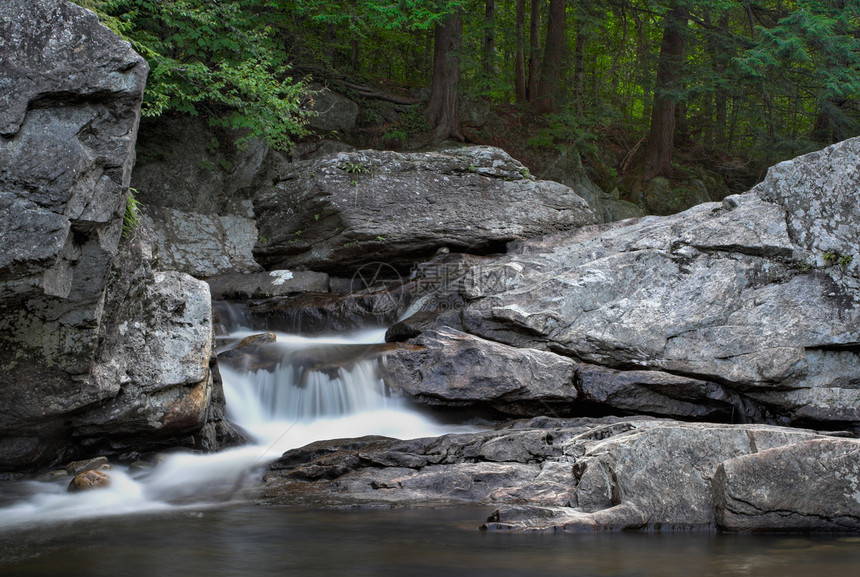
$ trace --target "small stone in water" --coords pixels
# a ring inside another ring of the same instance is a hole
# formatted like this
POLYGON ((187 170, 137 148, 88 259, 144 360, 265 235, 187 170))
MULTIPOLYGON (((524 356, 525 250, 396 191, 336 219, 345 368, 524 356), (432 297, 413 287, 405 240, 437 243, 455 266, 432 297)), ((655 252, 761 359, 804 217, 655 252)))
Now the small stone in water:
POLYGON ((270 332, 252 335, 251 335, 242 339, 238 344, 236 348, 266 344, 276 342, 277 338, 275 334, 270 332))
POLYGON ((108 465, 108 459, 103 456, 94 458, 71 462, 67 464, 65 468, 68 473, 72 475, 76 475, 85 471, 104 468, 105 465, 108 465))
POLYGON ((68 492, 75 492, 107 487, 111 484, 111 477, 100 470, 90 470, 79 474, 71 481, 68 487, 68 492))

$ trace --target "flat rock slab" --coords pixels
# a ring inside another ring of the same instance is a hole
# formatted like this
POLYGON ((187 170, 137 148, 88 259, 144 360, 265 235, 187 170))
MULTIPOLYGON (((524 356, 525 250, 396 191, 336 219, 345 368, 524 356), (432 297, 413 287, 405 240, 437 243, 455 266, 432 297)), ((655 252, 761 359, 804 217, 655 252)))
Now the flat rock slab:
POLYGON ((723 528, 729 530, 801 529, 806 530, 857 530, 856 457, 860 441, 826 436, 807 430, 761 425, 714 425, 641 418, 557 419, 544 417, 520 422, 496 430, 405 441, 379 437, 318 442, 286 453, 269 468, 259 499, 264 502, 334 506, 365 504, 432 505, 446 503, 492 504, 499 507, 484 526, 490 529, 521 531, 644 530, 689 530, 723 528), (745 502, 755 509, 768 487, 795 484, 794 488, 774 490, 769 502, 779 511, 816 512, 803 515, 803 523, 787 523, 778 527, 768 515, 743 515, 744 525, 735 520, 745 502), (803 494, 805 499, 792 504, 789 496, 803 494))
POLYGON ((235 273, 223 274, 207 278, 213 300, 239 300, 258 299, 270 297, 279 297, 305 293, 326 293, 329 289, 329 274, 307 271, 274 270, 274 271, 245 274, 235 273))

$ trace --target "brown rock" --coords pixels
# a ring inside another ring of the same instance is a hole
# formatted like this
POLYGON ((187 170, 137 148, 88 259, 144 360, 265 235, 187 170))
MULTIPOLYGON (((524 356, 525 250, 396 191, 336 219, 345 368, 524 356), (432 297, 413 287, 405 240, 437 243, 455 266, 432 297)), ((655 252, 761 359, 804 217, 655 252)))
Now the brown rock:
POLYGON ((111 482, 110 476, 104 472, 99 470, 90 470, 79 474, 73 478, 68 487, 68 492, 76 492, 89 490, 108 487, 111 482))

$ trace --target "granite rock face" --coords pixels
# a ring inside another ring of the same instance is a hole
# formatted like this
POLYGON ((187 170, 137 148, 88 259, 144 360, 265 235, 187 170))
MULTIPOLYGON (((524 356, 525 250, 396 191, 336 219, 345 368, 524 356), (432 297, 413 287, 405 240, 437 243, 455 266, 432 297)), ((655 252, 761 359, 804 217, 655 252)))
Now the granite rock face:
POLYGON ((262 267, 255 262, 252 251, 258 237, 251 200, 247 191, 269 150, 263 142, 251 138, 245 147, 237 147, 234 143, 241 133, 210 128, 203 119, 175 118, 143 122, 137 149, 138 159, 132 175, 132 183, 148 224, 157 233, 159 265, 162 269, 185 272, 199 278, 234 272, 247 273, 261 271, 262 267))
POLYGON ((427 331, 409 342, 414 346, 400 348, 386 355, 383 372, 388 387, 424 405, 452 407, 488 407, 503 414, 517 416, 539 414, 569 414, 577 397, 577 391, 574 385, 578 365, 569 359, 549 352, 519 348, 492 342, 452 329, 441 329, 437 331, 427 331))
POLYGON ((261 239, 254 251, 257 261, 267 268, 307 268, 347 276, 363 264, 378 261, 405 268, 445 247, 476 253, 500 251, 508 241, 574 228, 594 222, 594 216, 586 203, 574 191, 558 183, 534 180, 524 166, 499 149, 488 147, 470 147, 437 153, 403 154, 385 151, 364 151, 337 154, 319 160, 291 163, 280 162, 274 154, 256 179, 254 207, 261 239))
POLYGON ((7 446, 33 445, 15 434, 106 399, 115 393, 115 386, 98 382, 88 373, 96 351, 108 277, 120 239, 125 199, 133 162, 140 104, 148 69, 145 61, 99 22, 93 13, 61 0, 11 0, 0 4, 0 50, 5 54, 0 64, 0 232, 5 250, 0 258, 0 406, 16 409, 0 411, 0 427, 4 432, 0 448, 0 462, 4 461, 7 446))
POLYGON ((860 441, 823 436, 807 430, 760 425, 716 425, 630 418, 578 419, 536 418, 492 431, 404 441, 379 437, 320 442, 288 452, 270 467, 259 498, 264 501, 335 506, 348 503, 418 505, 465 503, 498 505, 484 528, 520 531, 673 530, 720 529, 733 530, 860 530, 860 506, 856 494, 856 451, 860 449, 860 441), (788 520, 781 524, 765 516, 766 507, 758 511, 762 517, 732 518, 765 503, 788 520), (787 485, 783 474, 799 473, 781 492, 767 495, 767 488, 787 485), (802 461, 822 456, 822 461, 805 468, 802 461), (789 518, 789 513, 803 519, 801 524, 789 518), (802 494, 805 499, 793 501, 789 497, 802 494))
MULTIPOLYGON (((552 351, 582 362, 613 370, 622 382, 630 371, 659 371, 699 382, 700 396, 743 397, 743 403, 734 402, 736 418, 758 421, 769 413, 773 419, 797 423, 830 422, 837 426, 860 423, 860 294, 851 287, 856 280, 854 270, 834 263, 814 264, 806 247, 795 242, 789 224, 795 216, 753 191, 718 203, 708 203, 671 217, 655 217, 585 229, 524 242, 494 263, 473 268, 463 290, 468 303, 462 315, 465 331, 496 341, 552 351)), ((688 387, 666 388, 661 392, 681 401, 688 387)), ((604 387, 621 387, 624 383, 603 377, 604 387)))
POLYGON ((721 463, 712 479, 717 524, 727 531, 797 531, 812 530, 857 531, 860 526, 860 441, 847 439, 815 439, 788 446, 774 448, 755 454, 737 457, 721 463))
POLYGON ((860 222, 860 204, 857 199, 860 185, 860 141, 855 138, 771 167, 764 181, 750 191, 764 200, 782 207, 786 212, 788 233, 795 244, 805 250, 809 263, 835 271, 834 280, 856 291, 860 289, 860 247, 856 228, 860 222))
POLYGON ((252 251, 258 236, 253 219, 234 215, 209 215, 185 212, 163 207, 152 206, 144 208, 147 224, 157 233, 159 266, 164 269, 184 272, 201 279, 227 273, 252 273, 261 271, 262 267, 254 261, 252 251))
POLYGON ((5 250, 0 258, 0 417, 0 471, 28 469, 78 458, 183 444, 212 448, 233 433, 223 421, 223 402, 217 370, 213 370, 213 328, 208 286, 182 273, 153 271, 153 241, 145 226, 125 240, 121 236, 143 90, 148 69, 145 61, 82 7, 60 0, 11 0, 0 4, 0 171, 0 232, 5 250))

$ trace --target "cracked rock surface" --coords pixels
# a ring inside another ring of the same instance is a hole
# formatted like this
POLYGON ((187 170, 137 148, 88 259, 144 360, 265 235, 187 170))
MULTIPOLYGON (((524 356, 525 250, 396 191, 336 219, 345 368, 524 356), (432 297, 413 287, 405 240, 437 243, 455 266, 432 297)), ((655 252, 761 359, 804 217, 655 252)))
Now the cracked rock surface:
POLYGON ((368 504, 418 505, 464 503, 498 505, 484 527, 502 530, 686 530, 716 528, 733 531, 766 530, 860 530, 860 503, 857 492, 857 457, 860 441, 826 436, 807 430, 761 425, 721 425, 611 417, 600 419, 565 419, 537 418, 489 431, 405 441, 377 437, 319 442, 288 452, 269 468, 260 499, 266 502, 321 505, 368 504), (802 466, 810 458, 815 466, 802 466))

